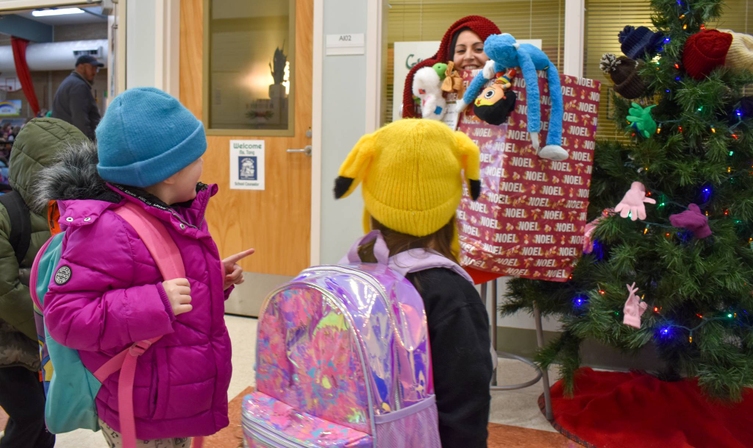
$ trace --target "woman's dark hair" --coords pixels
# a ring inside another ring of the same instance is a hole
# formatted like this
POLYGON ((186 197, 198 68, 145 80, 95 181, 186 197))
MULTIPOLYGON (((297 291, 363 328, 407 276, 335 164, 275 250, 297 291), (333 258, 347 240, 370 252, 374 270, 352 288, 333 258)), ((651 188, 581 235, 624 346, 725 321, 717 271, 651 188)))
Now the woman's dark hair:
POLYGON ((448 52, 446 60, 449 61, 453 61, 454 59, 455 50, 458 38, 461 33, 465 31, 472 31, 470 27, 464 27, 459 29, 453 34, 451 42, 448 48, 448 52))
MULTIPOLYGON (((455 216, 449 222, 437 231, 429 235, 418 237, 398 232, 388 228, 373 218, 371 220, 371 227, 375 230, 380 230, 384 238, 389 251, 389 255, 392 256, 410 249, 421 248, 431 249, 451 260, 457 262, 457 258, 452 252, 452 243, 455 236, 455 216)), ((374 243, 372 242, 359 247, 359 258, 364 262, 376 262, 373 252, 374 243)))

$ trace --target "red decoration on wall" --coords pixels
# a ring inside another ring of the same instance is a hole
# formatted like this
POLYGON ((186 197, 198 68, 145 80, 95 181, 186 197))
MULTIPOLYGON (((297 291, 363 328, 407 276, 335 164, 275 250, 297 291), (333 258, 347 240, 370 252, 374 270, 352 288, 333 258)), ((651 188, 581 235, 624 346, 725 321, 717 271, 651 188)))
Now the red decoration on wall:
POLYGON ((15 67, 25 96, 35 116, 38 115, 40 111, 38 100, 35 93, 34 88, 26 58, 26 51, 29 41, 13 36, 11 40, 15 67))

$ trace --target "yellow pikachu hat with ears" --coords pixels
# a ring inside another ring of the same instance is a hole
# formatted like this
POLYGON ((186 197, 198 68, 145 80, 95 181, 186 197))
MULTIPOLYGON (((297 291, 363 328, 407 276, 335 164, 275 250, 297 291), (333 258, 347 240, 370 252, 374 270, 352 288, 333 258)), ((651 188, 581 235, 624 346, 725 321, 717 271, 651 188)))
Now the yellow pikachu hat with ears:
POLYGON ((361 182, 366 211, 364 218, 365 231, 370 230, 369 214, 393 231, 420 237, 434 233, 446 225, 455 214, 463 194, 463 170, 468 181, 470 195, 475 200, 480 195, 479 166, 479 148, 464 133, 451 131, 447 125, 438 121, 423 119, 402 119, 385 126, 371 134, 364 135, 357 143, 341 166, 335 184, 335 195, 337 199, 348 196, 361 182))

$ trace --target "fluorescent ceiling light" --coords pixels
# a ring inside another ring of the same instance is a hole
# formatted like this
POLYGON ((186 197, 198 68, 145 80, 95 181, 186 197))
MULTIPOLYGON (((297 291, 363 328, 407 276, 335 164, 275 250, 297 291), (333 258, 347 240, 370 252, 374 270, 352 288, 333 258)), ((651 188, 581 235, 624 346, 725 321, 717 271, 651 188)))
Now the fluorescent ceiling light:
POLYGON ((55 9, 36 10, 32 11, 32 15, 35 17, 58 16, 61 15, 78 14, 86 12, 79 8, 57 8, 55 9))

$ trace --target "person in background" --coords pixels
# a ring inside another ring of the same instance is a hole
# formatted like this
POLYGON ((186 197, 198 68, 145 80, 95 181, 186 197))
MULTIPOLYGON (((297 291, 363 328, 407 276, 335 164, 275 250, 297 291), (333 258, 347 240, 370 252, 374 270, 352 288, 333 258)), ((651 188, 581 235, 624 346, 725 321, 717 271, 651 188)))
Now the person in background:
POLYGON ((84 54, 77 59, 75 69, 62 83, 58 89, 53 100, 52 117, 63 120, 74 125, 91 140, 95 140, 95 130, 101 118, 92 90, 94 80, 100 68, 105 65, 92 56, 84 54))
POLYGON ((4 436, 0 441, 0 448, 26 447, 31 448, 51 448, 55 443, 55 436, 47 431, 45 425, 45 396, 39 373, 40 365, 39 349, 32 302, 28 286, 29 270, 38 251, 51 235, 47 223, 46 210, 30 211, 27 204, 32 205, 34 194, 31 188, 37 183, 41 170, 55 163, 59 154, 69 145, 87 141, 86 137, 75 127, 60 120, 48 118, 38 118, 29 122, 18 135, 10 159, 10 184, 22 202, 14 201, 0 207, 0 405, 9 416, 4 436), (12 228, 24 221, 13 222, 14 213, 27 213, 30 230, 14 240, 12 236, 21 230, 12 228))
POLYGON ((455 68, 459 70, 471 70, 482 69, 489 59, 483 51, 483 43, 489 35, 501 33, 498 27, 488 19, 481 16, 472 15, 461 18, 449 27, 441 41, 439 49, 435 55, 418 63, 411 69, 406 77, 403 94, 402 113, 402 118, 415 118, 420 116, 420 108, 416 107, 412 92, 414 75, 419 68, 428 67, 440 62, 446 63, 450 61, 454 62, 455 68))

